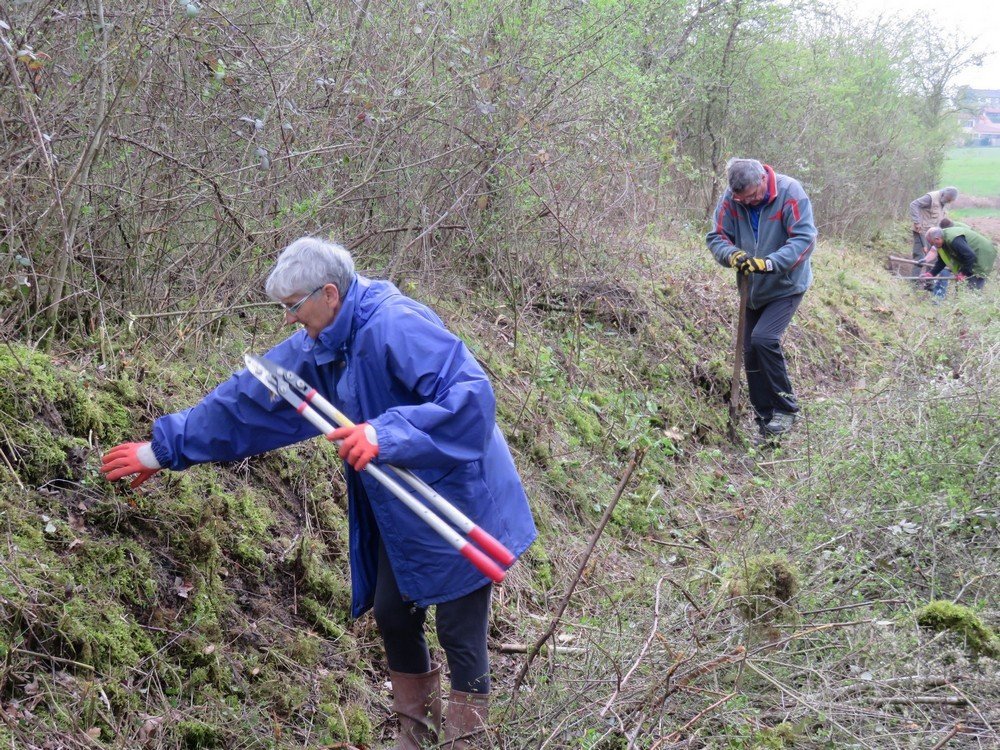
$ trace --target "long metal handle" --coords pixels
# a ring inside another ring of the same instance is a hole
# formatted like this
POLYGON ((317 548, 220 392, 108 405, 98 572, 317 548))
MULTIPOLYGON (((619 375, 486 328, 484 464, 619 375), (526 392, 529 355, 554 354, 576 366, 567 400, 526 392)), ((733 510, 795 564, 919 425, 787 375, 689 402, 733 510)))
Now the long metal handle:
MULTIPOLYGON (((426 506, 414 497, 394 479, 374 464, 370 464, 363 469, 384 486, 478 569, 484 575, 498 583, 504 579, 506 573, 497 564, 456 532, 426 506)), ((291 405, 329 440, 338 444, 342 441, 333 440, 332 435, 335 429, 323 416, 306 401, 292 393, 287 383, 279 382, 278 389, 281 394, 291 405)))
POLYGON ((743 362, 743 350, 746 328, 746 313, 748 296, 749 276, 737 273, 737 281, 739 296, 739 303, 737 324, 735 336, 729 409, 727 429, 730 440, 735 444, 739 443, 737 428, 739 420, 739 405, 741 389, 741 374, 743 362))
POLYGON ((892 276, 891 278, 903 280, 921 280, 927 282, 939 282, 937 281, 948 282, 952 281, 956 282, 969 281, 969 277, 961 278, 951 275, 953 276, 892 276))
MULTIPOLYGON (((502 543, 476 524, 450 502, 417 476, 407 469, 390 465, 386 466, 407 482, 422 495, 440 512, 472 539, 495 560, 506 567, 512 565, 516 558, 502 543)), ((298 379, 308 389, 304 394, 304 400, 343 427, 352 427, 356 424, 314 389, 298 379)))

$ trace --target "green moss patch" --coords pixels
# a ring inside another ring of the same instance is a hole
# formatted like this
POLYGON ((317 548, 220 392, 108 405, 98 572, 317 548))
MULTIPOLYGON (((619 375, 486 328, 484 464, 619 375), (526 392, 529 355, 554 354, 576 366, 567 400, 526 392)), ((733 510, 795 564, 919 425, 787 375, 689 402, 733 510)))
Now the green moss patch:
POLYGON ((798 574, 786 557, 776 554, 763 554, 748 558, 735 564, 732 569, 728 585, 729 594, 736 600, 741 611, 748 620, 755 621, 779 619, 786 610, 786 606, 799 589, 798 574))
POLYGON ((1000 638, 994 630, 984 623, 978 615, 967 607, 944 600, 938 600, 929 603, 916 612, 915 619, 919 625, 937 632, 948 631, 961 638, 972 653, 996 659, 1000 657, 1000 638))
POLYGON ((0 450, 27 484, 38 484, 56 477, 82 478, 91 439, 118 441, 126 434, 131 418, 110 384, 92 388, 80 374, 42 353, 17 344, 0 347, 0 382, 5 384, 0 393, 0 450))

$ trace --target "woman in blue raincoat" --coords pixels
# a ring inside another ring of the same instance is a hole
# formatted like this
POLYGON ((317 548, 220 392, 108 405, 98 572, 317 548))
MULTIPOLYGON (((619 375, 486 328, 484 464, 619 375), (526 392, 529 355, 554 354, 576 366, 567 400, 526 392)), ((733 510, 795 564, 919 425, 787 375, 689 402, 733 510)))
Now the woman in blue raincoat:
MULTIPOLYGON (((427 606, 435 605, 438 639, 447 657, 451 681, 445 746, 463 749, 485 726, 490 685, 487 637, 491 583, 425 523, 362 470, 374 458, 412 471, 518 556, 537 536, 525 493, 505 441, 495 423, 495 395, 485 374, 466 347, 429 308, 403 295, 392 284, 356 275, 351 255, 340 246, 315 238, 301 238, 284 249, 266 283, 267 294, 283 305, 286 322, 303 328, 272 349, 265 357, 300 376, 357 424, 338 431, 348 488, 353 617, 372 608, 385 646, 393 689, 393 706, 401 723, 396 748, 410 750, 437 741, 441 723, 440 666, 432 663, 423 630, 427 606)), ((215 389, 196 406, 155 420, 151 442, 119 444, 105 455, 102 470, 111 481, 135 474, 134 488, 164 467, 179 471, 195 463, 236 460, 317 436, 319 432, 282 399, 277 399, 245 369, 215 389)))

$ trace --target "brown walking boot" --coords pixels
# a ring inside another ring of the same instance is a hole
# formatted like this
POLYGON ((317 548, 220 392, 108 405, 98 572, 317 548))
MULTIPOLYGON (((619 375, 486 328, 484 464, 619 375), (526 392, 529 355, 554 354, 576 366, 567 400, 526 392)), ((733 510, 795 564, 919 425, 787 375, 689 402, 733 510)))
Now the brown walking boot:
POLYGON ((422 674, 412 674, 389 671, 393 693, 393 710, 397 715, 400 726, 396 743, 392 750, 415 750, 436 746, 440 735, 442 707, 440 688, 440 665, 432 664, 429 672, 422 674))
POLYGON ((488 716, 489 694, 466 693, 452 690, 449 695, 444 747, 448 750, 480 750, 489 746, 489 741, 486 729, 488 716))

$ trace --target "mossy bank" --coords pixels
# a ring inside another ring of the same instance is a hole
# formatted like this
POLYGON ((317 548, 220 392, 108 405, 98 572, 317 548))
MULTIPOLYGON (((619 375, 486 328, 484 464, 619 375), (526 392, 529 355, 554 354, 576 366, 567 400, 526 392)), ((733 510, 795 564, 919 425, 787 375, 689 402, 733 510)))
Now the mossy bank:
MULTIPOLYGON (((996 561, 988 553, 997 529, 997 356, 996 292, 951 298, 938 308, 880 270, 873 257, 825 243, 815 257, 817 281, 788 333, 787 350, 806 413, 801 429, 774 453, 732 446, 724 438, 734 317, 732 281, 693 238, 659 246, 641 275, 614 279, 605 295, 567 285, 558 298, 514 310, 484 287, 424 295, 488 368, 498 393, 498 418, 529 488, 541 539, 496 591, 492 632, 500 746, 653 747, 664 736, 702 748, 845 747, 854 738, 879 747, 886 726, 931 740, 956 703, 918 703, 932 720, 913 730, 914 713, 871 689, 929 671, 964 673, 970 703, 996 687, 989 647, 970 650, 916 624, 912 613, 934 599, 959 600, 995 629, 996 561), (535 663, 517 700, 508 691, 521 663, 515 645, 533 642, 556 611, 599 519, 637 448, 645 455, 590 560, 557 632, 558 650, 535 663)), ((5 535, 0 601, 2 743, 20 747, 88 744, 106 748, 373 747, 391 731, 382 650, 371 619, 348 618, 347 513, 339 460, 329 445, 317 441, 233 464, 162 473, 137 492, 105 482, 96 472, 101 451, 120 441, 144 438, 155 415, 188 406, 239 362, 244 346, 260 350, 283 334, 276 330, 237 331, 230 324, 226 338, 179 348, 173 360, 151 345, 107 362, 78 342, 72 353, 45 355, 13 341, 0 348, 0 448, 5 476, 0 499, 5 535)))

